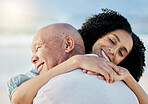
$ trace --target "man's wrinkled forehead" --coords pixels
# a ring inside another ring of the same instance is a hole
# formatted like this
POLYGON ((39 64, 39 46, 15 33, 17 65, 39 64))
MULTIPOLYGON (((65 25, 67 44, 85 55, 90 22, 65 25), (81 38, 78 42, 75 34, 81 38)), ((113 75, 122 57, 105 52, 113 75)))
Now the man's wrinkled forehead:
POLYGON ((52 33, 52 28, 47 27, 49 28, 43 27, 45 28, 40 29, 35 35, 34 39, 36 40, 40 39, 39 40, 45 41, 45 40, 50 38, 50 37, 54 35, 54 33, 52 33))
POLYGON ((56 41, 60 36, 58 35, 62 34, 57 31, 59 30, 54 30, 56 29, 51 26, 46 27, 48 26, 45 27, 40 29, 35 35, 33 39, 32 45, 35 44, 40 44, 40 43, 44 44, 48 44, 50 42, 56 41))
POLYGON ((55 39, 55 38, 58 39, 63 39, 67 36, 71 35, 72 37, 76 38, 77 41, 81 39, 82 39, 80 35, 76 29, 70 25, 66 24, 52 24, 54 25, 49 25, 42 28, 38 31, 34 38, 34 40, 38 40, 39 39, 43 41, 47 41, 46 42, 51 40, 52 39, 56 40, 55 39), (52 38, 53 36, 54 38, 52 38))

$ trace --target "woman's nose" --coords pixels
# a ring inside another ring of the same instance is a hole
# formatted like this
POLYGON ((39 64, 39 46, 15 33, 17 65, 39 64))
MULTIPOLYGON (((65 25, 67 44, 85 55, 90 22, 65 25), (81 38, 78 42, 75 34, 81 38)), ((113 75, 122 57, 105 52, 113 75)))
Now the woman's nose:
POLYGON ((118 47, 109 47, 108 50, 110 54, 115 55, 118 49, 118 47))

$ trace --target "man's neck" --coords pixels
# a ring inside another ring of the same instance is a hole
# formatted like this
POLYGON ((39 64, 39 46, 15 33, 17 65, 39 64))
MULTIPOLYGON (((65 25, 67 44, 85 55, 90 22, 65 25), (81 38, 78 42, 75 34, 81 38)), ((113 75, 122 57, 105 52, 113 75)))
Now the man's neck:
POLYGON ((63 55, 62 58, 60 58, 57 64, 57 65, 61 63, 66 60, 75 55, 84 55, 84 53, 85 55, 84 50, 79 50, 81 49, 77 50, 76 50, 66 55, 66 53, 64 57, 63 55))
POLYGON ((84 51, 80 50, 77 50, 68 55, 67 59, 68 59, 73 56, 76 55, 84 55, 85 54, 84 51))

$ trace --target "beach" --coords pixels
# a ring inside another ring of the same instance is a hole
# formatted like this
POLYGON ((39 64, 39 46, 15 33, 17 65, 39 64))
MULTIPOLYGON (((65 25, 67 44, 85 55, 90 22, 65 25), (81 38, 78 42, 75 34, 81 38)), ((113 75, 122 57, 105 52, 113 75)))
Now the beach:
MULTIPOLYGON (((1 69, 0 78, 0 82, 1 80, 0 87, 0 100, 1 104, 10 104, 9 100, 6 86, 7 84, 8 79, 11 77, 21 73, 24 73, 30 70, 30 68, 32 65, 32 63, 30 61, 31 55, 32 57, 31 47, 31 43, 33 36, 34 35, 0 35, 0 58, 0 71, 1 69)), ((147 50, 145 56, 146 54, 146 63, 147 67, 145 67, 145 71, 139 83, 142 87, 148 94, 148 82, 147 84, 148 76, 148 35, 140 35, 140 38, 143 40, 147 50)))

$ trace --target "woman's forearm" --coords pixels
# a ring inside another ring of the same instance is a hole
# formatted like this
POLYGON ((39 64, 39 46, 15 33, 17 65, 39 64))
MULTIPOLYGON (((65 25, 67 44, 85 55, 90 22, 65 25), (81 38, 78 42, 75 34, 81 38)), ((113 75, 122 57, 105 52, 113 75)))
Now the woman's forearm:
POLYGON ((51 73, 46 72, 48 73, 44 73, 43 75, 40 75, 27 81, 20 85, 17 89, 12 95, 12 96, 11 100, 12 104, 32 104, 32 102, 38 91, 43 85, 47 83, 48 80, 52 78, 54 74, 53 75, 51 71, 51 73))
POLYGON ((17 90, 13 93, 12 98, 12 100, 11 100, 13 104, 31 104, 39 89, 44 85, 52 78, 56 76, 73 70, 78 68, 87 69, 95 72, 95 71, 100 74, 104 75, 105 78, 109 80, 109 72, 112 72, 111 68, 107 70, 108 69, 102 69, 103 67, 108 65, 108 64, 112 67, 118 71, 114 64, 113 66, 112 63, 98 57, 94 56, 93 56, 75 55, 62 63, 54 67, 41 75, 38 76, 25 82, 17 88, 17 90), (89 58, 89 62, 88 60, 89 58))
POLYGON ((143 89, 132 76, 130 76, 124 80, 129 88, 134 92, 138 99, 140 104, 148 104, 148 96, 144 90, 143 89))
POLYGON ((79 63, 78 59, 79 60, 77 55, 76 55, 60 64, 49 70, 41 75, 38 76, 27 81, 20 85, 17 89, 13 94, 11 100, 12 104, 32 104, 33 100, 40 88, 46 84, 50 79, 56 76, 70 71, 75 69, 79 67, 79 63))

